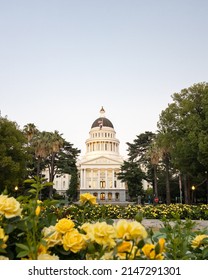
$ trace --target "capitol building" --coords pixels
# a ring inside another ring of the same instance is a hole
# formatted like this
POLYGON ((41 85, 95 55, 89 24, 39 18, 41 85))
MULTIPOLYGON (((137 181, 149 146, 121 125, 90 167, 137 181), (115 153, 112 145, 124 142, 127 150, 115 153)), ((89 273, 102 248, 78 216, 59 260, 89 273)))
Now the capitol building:
MULTIPOLYGON (((126 202, 127 192, 126 184, 118 179, 118 174, 123 163, 123 159, 119 152, 119 141, 116 137, 116 132, 112 123, 105 115, 105 111, 103 107, 100 110, 99 115, 92 124, 89 133, 89 138, 85 141, 86 147, 86 151, 83 157, 77 161, 77 165, 79 176, 78 196, 83 193, 90 193, 97 197, 97 203, 120 203, 126 202)), ((70 184, 71 175, 67 174, 57 174, 54 179, 54 188, 58 194, 65 196, 70 184)), ((45 171, 45 177, 48 177, 47 171, 45 171)))
MULTIPOLYGON (((118 174, 124 161, 123 157, 119 154, 119 141, 116 137, 116 132, 113 124, 106 116, 103 106, 100 110, 99 115, 91 125, 88 138, 85 142, 86 146, 86 151, 83 157, 77 161, 77 166, 79 174, 78 197, 79 201, 79 195, 83 193, 90 193, 96 196, 98 203, 105 203, 112 204, 127 203, 128 199, 128 193, 127 184, 118 179, 118 174)), ((58 194, 65 196, 70 184, 71 175, 67 174, 57 174, 54 179, 54 188, 58 194)), ((142 180, 143 189, 145 190, 152 186, 145 180, 142 180)), ((48 177, 47 170, 45 174, 46 179, 48 177)))
POLYGON ((85 143, 86 145, 86 153, 79 162, 78 167, 80 174, 80 185, 79 190, 80 194, 88 192, 92 194, 97 197, 98 202, 102 203, 125 202, 126 200, 126 184, 118 179, 117 174, 119 173, 121 165, 123 164, 123 159, 119 152, 119 146, 120 142, 116 137, 116 132, 112 123, 105 115, 105 111, 103 106, 100 111, 100 116, 92 123, 88 138, 85 143))

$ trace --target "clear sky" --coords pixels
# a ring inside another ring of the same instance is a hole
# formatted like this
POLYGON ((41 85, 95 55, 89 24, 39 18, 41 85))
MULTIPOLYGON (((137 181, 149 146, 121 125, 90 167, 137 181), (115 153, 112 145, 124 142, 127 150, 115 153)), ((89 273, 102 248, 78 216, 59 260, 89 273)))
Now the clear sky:
POLYGON ((160 113, 172 101, 171 94, 196 83, 207 81, 208 75, 208 0, 202 0, 70 0, 0 0, 0 108, 2 116, 7 115, 9 120, 16 121, 22 129, 25 124, 34 123, 39 130, 53 131, 57 130, 62 133, 64 138, 85 153, 85 141, 89 135, 90 128, 94 120, 99 117, 99 111, 102 105, 106 112, 106 117, 112 121, 120 143, 120 154, 126 154, 126 142, 133 142, 137 135, 146 131, 156 131, 160 113))

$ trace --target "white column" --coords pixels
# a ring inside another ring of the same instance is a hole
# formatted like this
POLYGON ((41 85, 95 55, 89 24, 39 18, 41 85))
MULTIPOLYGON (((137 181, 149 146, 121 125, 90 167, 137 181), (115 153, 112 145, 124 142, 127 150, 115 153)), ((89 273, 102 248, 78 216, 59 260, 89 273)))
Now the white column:
POLYGON ((84 170, 83 174, 84 172, 83 177, 83 187, 86 188, 86 169, 84 168, 83 172, 84 170))
POLYGON ((108 188, 108 172, 109 171, 105 170, 105 180, 106 188, 108 188))
POLYGON ((83 169, 81 169, 80 172, 80 189, 84 188, 83 187, 83 169))
POLYGON ((112 173, 112 188, 116 187, 115 186, 114 183, 115 178, 114 175, 115 173, 113 168, 112 173))
POLYGON ((98 169, 98 176, 97 185, 98 183, 97 188, 100 188, 100 169, 98 169))
POLYGON ((93 186, 93 169, 91 169, 91 189, 93 186))

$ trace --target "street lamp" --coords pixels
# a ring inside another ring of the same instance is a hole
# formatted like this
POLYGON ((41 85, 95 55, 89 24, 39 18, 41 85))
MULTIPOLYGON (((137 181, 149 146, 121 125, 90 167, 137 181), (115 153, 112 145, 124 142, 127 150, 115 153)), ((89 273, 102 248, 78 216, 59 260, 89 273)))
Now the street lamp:
POLYGON ((194 192, 196 188, 193 184, 191 188, 192 190, 192 205, 194 201, 194 192))
POLYGON ((15 186, 14 191, 15 189, 15 199, 17 196, 17 192, 19 188, 17 187, 19 186, 15 186))

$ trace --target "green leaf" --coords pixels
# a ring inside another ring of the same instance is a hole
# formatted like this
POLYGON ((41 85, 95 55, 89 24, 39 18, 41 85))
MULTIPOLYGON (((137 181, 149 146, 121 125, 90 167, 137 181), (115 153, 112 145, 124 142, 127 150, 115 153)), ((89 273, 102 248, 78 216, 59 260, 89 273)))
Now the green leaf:
POLYGON ((17 254, 17 258, 21 258, 27 256, 28 255, 28 251, 21 251, 21 252, 17 254))
POLYGON ((36 181, 33 179, 28 179, 24 180, 24 183, 34 184, 36 181))
POLYGON ((202 251, 202 255, 203 259, 208 259, 208 247, 206 248, 202 251))
POLYGON ((28 252, 29 251, 29 247, 24 244, 18 243, 16 243, 16 246, 28 252))
POLYGON ((9 234, 13 232, 16 227, 14 225, 10 224, 8 224, 5 229, 6 234, 9 234))
POLYGON ((35 189, 31 189, 27 192, 34 194, 38 193, 37 192, 37 190, 35 189))
POLYGON ((6 253, 6 250, 2 249, 1 247, 0 249, 0 253, 6 253))

